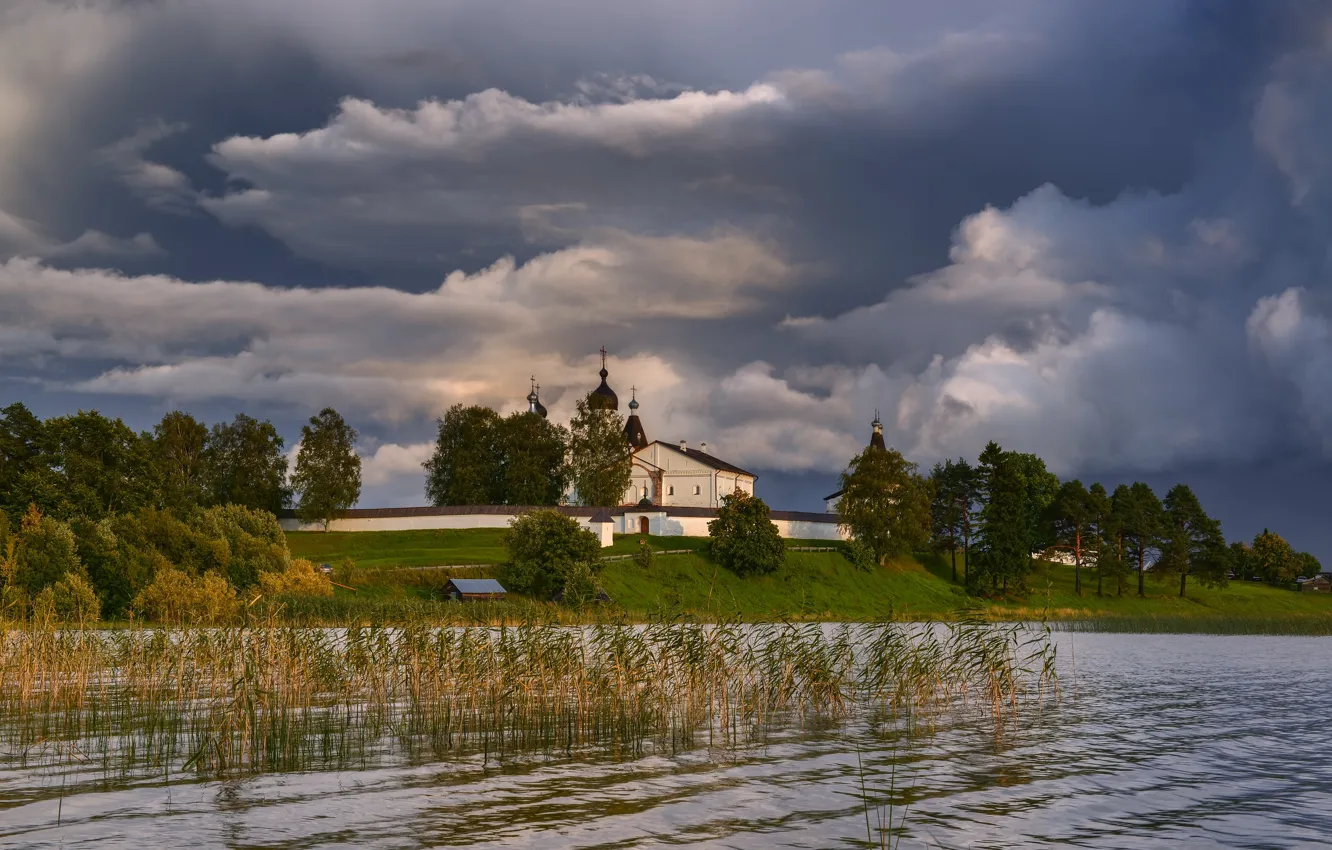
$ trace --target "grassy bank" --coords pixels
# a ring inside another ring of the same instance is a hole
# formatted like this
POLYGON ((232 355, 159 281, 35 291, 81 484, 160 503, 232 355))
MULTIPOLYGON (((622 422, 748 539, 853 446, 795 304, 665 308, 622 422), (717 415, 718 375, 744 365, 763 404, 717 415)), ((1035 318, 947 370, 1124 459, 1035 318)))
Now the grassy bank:
MULTIPOLYGON (((1332 634, 1332 597, 1239 581, 1219 590, 1190 585, 1185 599, 1177 597, 1177 585, 1148 580, 1146 599, 1136 596, 1136 584, 1117 597, 1109 586, 1097 597, 1094 578, 1084 573, 1082 596, 1075 593, 1072 567, 1044 564, 1031 576, 1031 593, 1024 598, 981 600, 970 597, 952 579, 947 558, 926 556, 867 572, 858 569, 840 552, 788 552, 787 566, 771 576, 742 578, 716 566, 706 555, 706 538, 647 537, 655 550, 690 550, 685 554, 658 556, 646 571, 628 559, 607 562, 599 581, 612 599, 614 609, 633 619, 646 619, 667 611, 719 616, 737 615, 749 620, 871 620, 889 616, 919 620, 952 619, 969 609, 993 620, 1047 620, 1079 623, 1078 628, 1129 631, 1332 634)), ((357 590, 339 589, 336 598, 300 604, 307 615, 321 620, 354 617, 392 618, 399 613, 421 615, 451 611, 440 590, 450 571, 400 568, 457 564, 490 564, 496 567, 466 572, 470 577, 494 575, 504 555, 499 528, 483 530, 288 534, 294 555, 336 564, 349 557, 357 564, 348 580, 357 590)), ((489 612, 493 615, 553 614, 544 603, 518 598, 489 612)), ((630 554, 638 549, 638 535, 619 536, 606 554, 630 554)), ((829 545, 820 541, 788 541, 789 546, 829 545)))

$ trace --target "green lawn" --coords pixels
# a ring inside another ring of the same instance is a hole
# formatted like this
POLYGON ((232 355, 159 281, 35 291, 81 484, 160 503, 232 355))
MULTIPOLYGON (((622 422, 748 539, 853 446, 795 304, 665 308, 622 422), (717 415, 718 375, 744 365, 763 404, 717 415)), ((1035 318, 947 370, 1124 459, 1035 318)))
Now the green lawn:
MULTIPOLYGON (((1137 598, 1135 583, 1120 597, 1108 585, 1104 596, 1096 597, 1094 576, 1084 573, 1083 595, 1073 592, 1073 567, 1044 564, 1030 576, 1031 593, 1024 599, 980 600, 969 597, 952 579, 947 557, 927 556, 866 572, 858 569, 839 552, 789 552, 786 565, 773 576, 742 578, 716 566, 706 557, 707 538, 646 537, 655 551, 687 549, 689 554, 658 556, 647 571, 629 559, 607 562, 599 580, 616 605, 632 617, 645 617, 660 611, 687 611, 758 618, 857 620, 894 616, 913 619, 949 618, 966 608, 981 608, 990 619, 1034 619, 1091 621, 1145 629, 1198 628, 1229 623, 1237 628, 1265 621, 1297 631, 1332 631, 1332 595, 1305 593, 1248 582, 1232 582, 1224 589, 1209 589, 1190 583, 1185 599, 1177 598, 1177 583, 1147 580, 1147 598, 1137 598)), ((359 595, 389 599, 430 597, 433 586, 448 574, 382 571, 391 567, 461 564, 500 564, 506 555, 500 541, 503 529, 386 532, 294 532, 287 535, 294 555, 337 565, 350 557, 358 568, 373 570, 372 584, 358 584, 359 595)), ((619 535, 605 554, 629 554, 638 551, 640 535, 619 535)), ((789 546, 827 546, 827 541, 790 541, 789 546)), ((493 574, 487 570, 467 575, 493 574)))
POLYGON ((489 529, 391 531, 387 532, 287 532, 288 543, 293 556, 321 563, 339 564, 347 557, 361 567, 425 566, 459 564, 499 564, 507 556, 500 540, 505 529, 489 529))

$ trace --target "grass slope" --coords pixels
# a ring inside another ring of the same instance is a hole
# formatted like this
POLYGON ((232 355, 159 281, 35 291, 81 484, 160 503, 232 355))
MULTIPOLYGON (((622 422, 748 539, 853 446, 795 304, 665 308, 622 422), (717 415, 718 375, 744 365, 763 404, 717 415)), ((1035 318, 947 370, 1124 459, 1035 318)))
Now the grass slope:
MULTIPOLYGON (((771 576, 742 578, 716 566, 706 557, 706 538, 647 537, 654 550, 690 550, 688 554, 658 556, 647 571, 628 559, 606 562, 599 582, 619 607, 632 616, 644 617, 664 610, 740 615, 748 619, 805 619, 858 620, 894 616, 909 619, 954 618, 964 609, 981 609, 988 618, 1083 621, 1111 629, 1154 630, 1203 630, 1214 627, 1243 631, 1278 630, 1332 633, 1332 595, 1297 592, 1249 582, 1233 582, 1220 590, 1190 584, 1186 598, 1179 599, 1175 582, 1147 581, 1147 598, 1137 598, 1135 583, 1120 597, 1107 585, 1105 596, 1095 596, 1095 577, 1084 572, 1082 596, 1075 595, 1073 568, 1061 565, 1043 564, 1030 577, 1031 593, 1024 599, 980 600, 969 597, 952 579, 948 559, 930 555, 864 573, 838 552, 788 552, 787 565, 771 576)), ((392 571, 393 567, 460 564, 498 564, 505 558, 500 529, 389 532, 292 532, 287 535, 294 555, 337 565, 346 557, 374 575, 368 585, 358 583, 360 598, 425 599, 448 572, 392 571)), ((605 554, 631 554, 639 549, 639 535, 621 535, 605 554)), ((790 541, 787 546, 827 546, 827 541, 790 541)))

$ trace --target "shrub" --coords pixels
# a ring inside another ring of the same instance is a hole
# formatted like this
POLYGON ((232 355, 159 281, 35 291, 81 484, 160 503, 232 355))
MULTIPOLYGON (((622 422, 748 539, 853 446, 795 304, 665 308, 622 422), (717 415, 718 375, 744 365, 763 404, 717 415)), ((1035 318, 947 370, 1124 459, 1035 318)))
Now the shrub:
POLYGON ((650 568, 654 561, 654 552, 649 542, 645 540, 640 540, 638 549, 633 558, 635 564, 645 570, 650 568))
POLYGON ((554 510, 539 510, 514 518, 502 539, 510 557, 501 570, 501 580, 507 589, 548 599, 557 591, 564 589, 571 576, 580 573, 576 583, 582 580, 581 575, 584 571, 590 583, 600 567, 600 544, 596 536, 582 528, 578 522, 554 510))
POLYGON ((711 539, 709 545, 712 556, 723 566, 739 575, 769 574, 780 568, 785 560, 785 546, 775 526, 770 520, 768 506, 760 499, 738 490, 731 495, 724 497, 716 518, 707 525, 711 539))
POLYGON ((878 564, 873 547, 861 540, 854 538, 848 542, 847 557, 856 567, 867 572, 872 571, 878 564))
POLYGON ((35 594, 58 581, 67 574, 82 572, 74 534, 69 525, 42 515, 34 506, 24 517, 16 549, 17 561, 15 582, 30 594, 35 594))
POLYGON ((39 593, 32 604, 39 619, 53 618, 69 622, 88 623, 95 622, 100 618, 101 604, 91 584, 79 573, 71 573, 39 593))
POLYGON ((316 569, 313 563, 304 559, 294 559, 286 571, 280 573, 272 572, 261 573, 259 577, 259 585, 264 594, 272 596, 285 594, 328 597, 333 596, 333 587, 330 579, 316 569))
POLYGON ((198 524, 202 532, 213 539, 226 541, 229 557, 225 568, 227 576, 235 587, 244 589, 258 583, 261 573, 286 571, 291 561, 285 536, 275 516, 267 511, 250 509, 240 505, 222 505, 203 511, 198 524))
POLYGON ((219 574, 210 572, 196 578, 171 566, 159 569, 151 584, 139 593, 134 602, 135 609, 146 618, 167 623, 190 623, 212 625, 227 621, 235 617, 239 610, 235 589, 219 574))

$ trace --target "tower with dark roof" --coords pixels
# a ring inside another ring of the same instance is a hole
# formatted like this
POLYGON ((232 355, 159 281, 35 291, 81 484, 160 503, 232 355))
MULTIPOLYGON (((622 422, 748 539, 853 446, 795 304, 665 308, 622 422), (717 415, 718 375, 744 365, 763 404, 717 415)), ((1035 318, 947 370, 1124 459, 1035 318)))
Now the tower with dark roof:
POLYGON ((600 351, 602 362, 602 366, 599 372, 601 380, 599 386, 589 394, 588 403, 592 409, 618 410, 618 398, 614 391, 607 384, 608 371, 606 367, 606 357, 607 353, 603 345, 600 351))
POLYGON ((882 449, 886 449, 886 445, 884 440, 881 423, 878 410, 876 408, 875 417, 872 423, 872 434, 869 445, 873 448, 882 449))
POLYGON ((539 386, 535 380, 535 376, 531 377, 531 388, 527 400, 529 404, 528 412, 537 414, 544 419, 547 417, 547 410, 541 403, 539 399, 539 386))
POLYGON ((636 401, 636 388, 631 386, 631 400, 628 405, 630 413, 625 426, 625 432, 629 445, 635 450, 646 448, 648 444, 641 422, 637 413, 640 404, 636 401))

